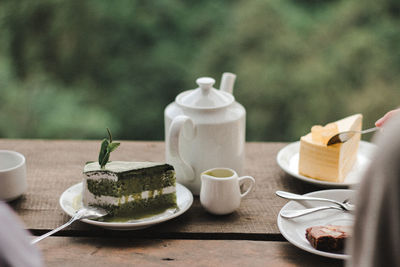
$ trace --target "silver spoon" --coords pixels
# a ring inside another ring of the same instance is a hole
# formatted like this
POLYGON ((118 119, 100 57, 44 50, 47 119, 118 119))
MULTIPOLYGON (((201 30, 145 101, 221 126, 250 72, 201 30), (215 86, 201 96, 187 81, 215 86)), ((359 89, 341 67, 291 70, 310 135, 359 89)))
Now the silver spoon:
POLYGON ((338 143, 343 143, 347 141, 351 138, 356 134, 363 134, 372 132, 376 131, 380 129, 379 127, 375 127, 373 128, 368 129, 361 131, 347 131, 339 133, 335 135, 330 138, 327 144, 329 146, 338 143))
POLYGON ((337 205, 342 209, 347 211, 351 211, 355 210, 355 205, 348 203, 348 200, 343 201, 345 202, 341 202, 331 199, 322 198, 307 196, 301 195, 283 191, 276 191, 276 195, 277 195, 283 198, 293 200, 298 200, 317 201, 328 202, 333 203, 337 205))
POLYGON ((82 207, 82 208, 78 210, 70 220, 66 223, 51 231, 36 238, 31 241, 31 244, 34 244, 51 235, 57 232, 73 223, 74 221, 84 219, 96 219, 104 216, 108 213, 103 209, 95 207, 92 207, 88 208, 82 207))

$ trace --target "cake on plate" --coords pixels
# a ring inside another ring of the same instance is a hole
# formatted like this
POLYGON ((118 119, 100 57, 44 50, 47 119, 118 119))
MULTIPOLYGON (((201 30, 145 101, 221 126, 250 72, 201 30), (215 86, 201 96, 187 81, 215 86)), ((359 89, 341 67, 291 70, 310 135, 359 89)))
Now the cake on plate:
POLYGON ((299 167, 299 174, 312 178, 325 181, 342 183, 352 168, 356 161, 358 148, 360 140, 360 134, 354 135, 351 139, 344 143, 339 143, 328 146, 327 143, 332 136, 340 132, 354 130, 360 131, 362 128, 362 114, 356 114, 335 122, 327 124, 326 126, 313 126, 310 133, 301 137, 300 142, 299 167))
POLYGON ((160 213, 170 208, 176 208, 176 196, 175 173, 171 165, 161 163, 112 161, 106 164, 103 170, 97 162, 87 163, 84 168, 84 176, 82 202, 86 206, 96 206, 107 210, 110 216, 139 218, 160 213))
POLYGON ((104 139, 101 148, 98 162, 89 162, 84 166, 83 179, 82 202, 84 206, 93 206, 105 209, 108 213, 107 217, 118 218, 122 220, 137 219, 161 213, 170 208, 177 208, 176 195, 176 183, 175 172, 173 166, 164 163, 146 162, 108 161, 111 152, 117 148, 119 144, 112 141, 111 135, 109 132, 110 140, 104 139))
POLYGON ((330 252, 342 252, 344 248, 344 244, 351 234, 351 226, 342 226, 329 225, 325 226, 313 226, 306 229, 306 238, 315 249, 330 252))

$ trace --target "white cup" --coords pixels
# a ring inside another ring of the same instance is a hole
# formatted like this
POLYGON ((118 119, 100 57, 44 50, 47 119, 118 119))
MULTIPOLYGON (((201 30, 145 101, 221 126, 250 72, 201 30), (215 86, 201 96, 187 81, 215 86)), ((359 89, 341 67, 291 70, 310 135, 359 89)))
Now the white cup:
POLYGON ((220 215, 228 214, 234 212, 240 205, 241 199, 251 191, 255 184, 255 179, 250 176, 245 176, 239 177, 237 173, 233 170, 228 168, 214 168, 201 173, 201 180, 200 201, 202 206, 209 212, 213 214, 220 215), (243 193, 241 193, 240 186, 247 181, 249 182, 249 188, 243 193))
POLYGON ((0 200, 10 201, 15 199, 22 195, 26 191, 27 187, 26 174, 26 168, 25 157, 21 154, 17 152, 13 151, 5 150, 0 150, 0 200))

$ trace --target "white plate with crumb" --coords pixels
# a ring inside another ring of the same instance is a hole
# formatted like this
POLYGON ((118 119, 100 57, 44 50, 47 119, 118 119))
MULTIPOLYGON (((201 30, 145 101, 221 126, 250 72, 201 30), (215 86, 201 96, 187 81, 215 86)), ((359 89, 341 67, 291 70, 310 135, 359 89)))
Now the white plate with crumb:
MULTIPOLYGON (((80 220, 83 222, 94 225, 113 230, 136 230, 146 228, 151 226, 174 218, 186 212, 191 206, 193 202, 193 195, 186 187, 176 182, 176 188, 177 204, 178 208, 174 209, 169 209, 162 213, 153 216, 135 220, 130 220, 126 222, 104 222, 87 219, 80 220)), ((79 210, 82 206, 81 196, 82 188, 82 183, 79 183, 72 186, 65 191, 64 191, 59 200, 60 206, 68 215, 72 217, 78 209, 79 210)))
MULTIPOLYGON (((321 251, 313 248, 305 236, 307 228, 313 226, 340 225, 348 225, 352 226, 354 222, 354 217, 351 213, 333 209, 319 211, 296 218, 290 219, 283 218, 279 214, 277 220, 278 227, 281 233, 290 243, 303 250, 325 257, 341 259, 347 259, 351 256, 343 253, 336 253, 321 251)), ((331 189, 329 190, 325 190, 308 193, 306 196, 310 196, 333 199, 342 202, 347 199, 349 199, 350 203, 354 203, 355 191, 347 189, 331 189)), ((309 201, 289 201, 280 211, 289 210, 296 210, 321 206, 326 206, 327 202, 309 201)))
POLYGON ((280 150, 277 156, 277 162, 280 167, 287 173, 292 176, 303 181, 315 184, 320 186, 332 188, 341 188, 351 186, 359 183, 364 171, 369 164, 371 160, 374 151, 377 145, 364 141, 360 141, 358 150, 357 155, 357 159, 352 169, 346 177, 342 183, 323 181, 315 179, 301 175, 298 171, 299 159, 300 141, 296 141, 298 142, 291 143, 280 150))

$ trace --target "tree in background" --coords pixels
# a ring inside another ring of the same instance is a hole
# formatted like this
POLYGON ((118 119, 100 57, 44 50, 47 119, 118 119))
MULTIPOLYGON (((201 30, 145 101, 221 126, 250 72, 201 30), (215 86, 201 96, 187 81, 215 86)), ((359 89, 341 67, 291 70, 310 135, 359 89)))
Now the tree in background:
POLYGON ((363 113, 365 127, 372 127, 375 120, 390 109, 400 105, 399 75, 400 69, 400 51, 396 48, 400 40, 400 3, 393 1, 352 1, 287 1, 252 1, 252 6, 244 1, 236 4, 231 15, 231 23, 226 24, 221 32, 227 34, 212 39, 203 51, 202 58, 207 59, 199 68, 199 72, 212 66, 214 71, 221 69, 232 69, 239 74, 236 96, 248 109, 248 140, 295 140, 309 131, 311 125, 327 123, 355 113, 363 113))
POLYGON ((110 127, 119 139, 163 140, 163 110, 179 92, 195 87, 195 79, 200 76, 212 76, 218 80, 223 71, 231 71, 238 75, 234 96, 248 109, 247 140, 295 140, 308 131, 311 125, 326 123, 354 113, 364 113, 366 128, 389 109, 399 105, 400 93, 399 89, 400 52, 397 47, 400 37, 399 4, 394 1, 336 1, 275 0, 265 1, 138 1, 69 1, 63 0, 13 1, 0 2, 0 23, 2 30, 0 44, 0 137, 45 138, 100 138, 105 127, 110 127))

